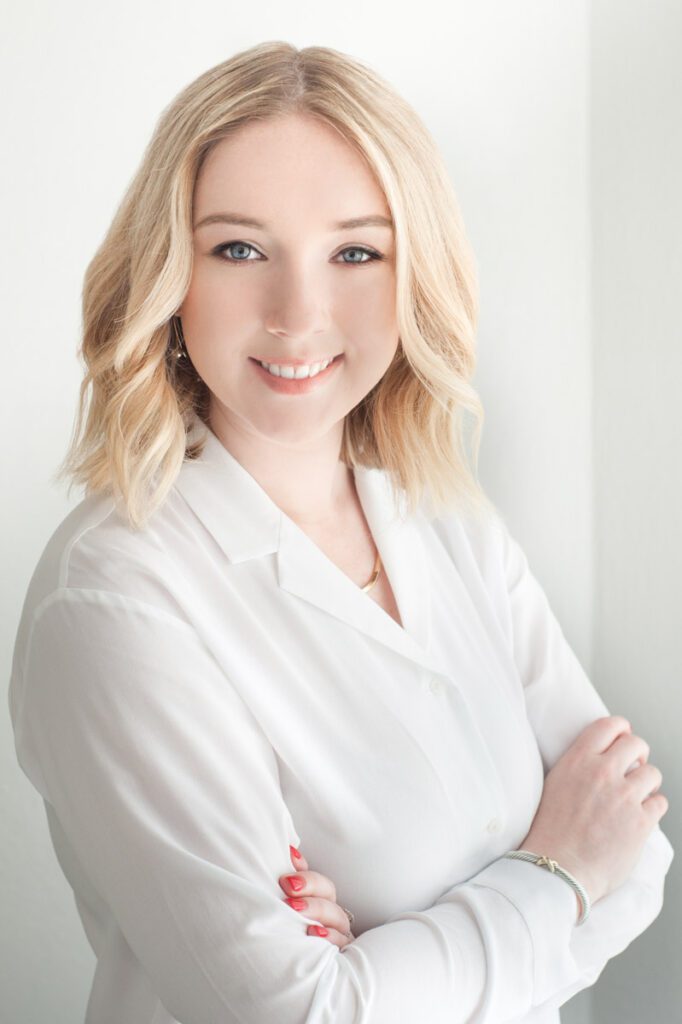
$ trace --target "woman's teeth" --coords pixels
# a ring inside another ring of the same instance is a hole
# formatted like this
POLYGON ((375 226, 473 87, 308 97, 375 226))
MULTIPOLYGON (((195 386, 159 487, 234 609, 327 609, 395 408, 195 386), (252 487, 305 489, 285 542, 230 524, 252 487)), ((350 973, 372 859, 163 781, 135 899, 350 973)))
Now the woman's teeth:
POLYGON ((299 379, 309 377, 313 377, 326 368, 332 362, 334 357, 319 363, 315 363, 309 366, 305 365, 295 367, 261 362, 260 365, 273 375, 279 377, 294 379, 299 379))

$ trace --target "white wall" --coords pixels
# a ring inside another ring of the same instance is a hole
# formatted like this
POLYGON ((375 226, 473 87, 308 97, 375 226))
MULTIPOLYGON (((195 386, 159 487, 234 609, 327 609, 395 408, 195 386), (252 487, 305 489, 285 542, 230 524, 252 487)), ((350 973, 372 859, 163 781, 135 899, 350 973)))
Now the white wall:
MULTIPOLYGON (((678 789, 668 708, 681 667, 674 610, 681 546, 672 524, 679 501, 679 400, 674 413, 676 349, 673 262, 679 271, 679 194, 672 185, 680 173, 679 119, 674 127, 674 4, 597 3, 591 48, 589 2, 478 0, 414 5, 293 2, 236 3, 120 0, 116 7, 41 0, 6 12, 0 77, 10 156, 0 166, 6 204, 2 259, 5 399, 5 478, 11 481, 2 512, 4 577, 0 655, 8 681, 13 640, 28 579, 48 535, 81 494, 68 499, 49 482, 69 439, 80 377, 77 357, 82 274, 135 167, 162 107, 197 74, 246 46, 268 38, 331 46, 369 61, 410 100, 430 127, 447 159, 480 267, 482 298, 478 383, 487 411, 481 460, 482 481, 506 515, 574 648, 611 709, 628 715, 650 743, 673 809, 678 789), (631 117, 636 116, 637 146, 630 146, 631 117), (636 99, 642 86, 655 105, 636 99), (595 103, 589 101, 591 59, 595 103)), ((41 801, 16 764, 6 701, 0 708, 0 755, 6 783, 0 796, 6 839, 0 851, 3 892, 0 943, 5 1013, 15 1024, 71 1024, 82 1019, 94 962, 50 844, 41 801)), ((593 1000, 595 1021, 639 1021, 648 1000, 656 998, 657 1020, 669 1020, 678 981, 670 967, 672 925, 679 920, 679 887, 674 879, 663 918, 607 969, 592 991, 580 994, 561 1010, 564 1024, 588 1024, 593 1000)), ((665 831, 677 846, 670 810, 665 831)))
POLYGON ((594 4, 592 22, 592 315, 594 383, 594 455, 595 595, 593 671, 607 705, 616 705, 651 746, 650 762, 660 767, 670 807, 661 824, 677 853, 667 877, 664 909, 652 928, 608 965, 594 990, 594 1020, 602 1024, 620 1021, 671 1021, 679 1019, 682 995, 679 949, 682 894, 679 857, 682 840, 680 823, 682 691, 682 318, 680 312, 682 286, 682 7, 674 0, 600 0, 594 4))

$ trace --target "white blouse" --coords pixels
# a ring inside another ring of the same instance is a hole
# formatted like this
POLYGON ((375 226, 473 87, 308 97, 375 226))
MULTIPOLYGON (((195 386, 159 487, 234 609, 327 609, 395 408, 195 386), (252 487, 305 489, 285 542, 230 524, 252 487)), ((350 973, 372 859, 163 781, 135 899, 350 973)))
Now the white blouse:
POLYGON ((51 838, 97 961, 85 1024, 370 1024, 557 1023, 559 1005, 596 980, 606 963, 648 927, 660 911, 673 848, 657 824, 627 882, 593 905, 588 921, 578 927, 576 893, 563 879, 531 863, 501 857, 526 836, 541 797, 544 775, 587 723, 609 712, 571 650, 521 549, 497 515, 475 523, 459 515, 409 517, 391 502, 387 476, 380 470, 355 469, 357 492, 398 604, 403 628, 329 559, 210 432, 202 458, 185 462, 169 497, 144 530, 133 532, 112 498, 88 496, 67 515, 47 543, 29 584, 16 641, 9 697, 19 765, 45 801, 51 838), (338 903, 353 910, 355 940, 343 949, 305 930, 315 919, 289 907, 277 878, 292 871, 289 843, 335 883, 338 903))

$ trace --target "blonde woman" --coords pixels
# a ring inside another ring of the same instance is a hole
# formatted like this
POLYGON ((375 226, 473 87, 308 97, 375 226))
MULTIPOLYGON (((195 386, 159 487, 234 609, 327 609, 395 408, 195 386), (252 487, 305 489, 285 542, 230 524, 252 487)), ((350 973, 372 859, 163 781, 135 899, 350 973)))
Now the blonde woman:
POLYGON ((97 960, 85 1021, 91 1024, 251 1024, 558 1021, 558 1010, 657 917, 673 850, 657 823, 668 807, 646 741, 607 709, 574 656, 522 551, 479 486, 466 454, 465 413, 480 427, 483 412, 473 386, 477 305, 474 263, 442 159, 417 114, 371 68, 335 50, 270 42, 239 53, 189 84, 163 113, 143 161, 85 278, 82 353, 86 368, 76 429, 62 471, 87 492, 50 538, 31 580, 16 641, 10 700, 19 764, 43 798, 54 846, 97 960))

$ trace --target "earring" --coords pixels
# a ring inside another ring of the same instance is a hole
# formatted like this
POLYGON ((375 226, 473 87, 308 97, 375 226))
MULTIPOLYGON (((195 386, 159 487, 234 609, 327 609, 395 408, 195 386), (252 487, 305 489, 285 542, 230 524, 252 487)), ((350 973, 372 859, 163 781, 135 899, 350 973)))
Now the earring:
POLYGON ((171 353, 176 360, 188 360, 188 355, 184 343, 184 339, 182 335, 182 331, 180 322, 178 318, 174 316, 172 319, 172 327, 174 336, 177 344, 171 349, 171 353))
MULTIPOLYGON (((169 353, 177 365, 182 361, 182 367, 188 367, 192 365, 185 344, 180 319, 174 316, 172 319, 172 330, 176 341, 176 345, 170 348, 169 353)), ((195 369, 194 375, 196 381, 203 381, 195 369)))

